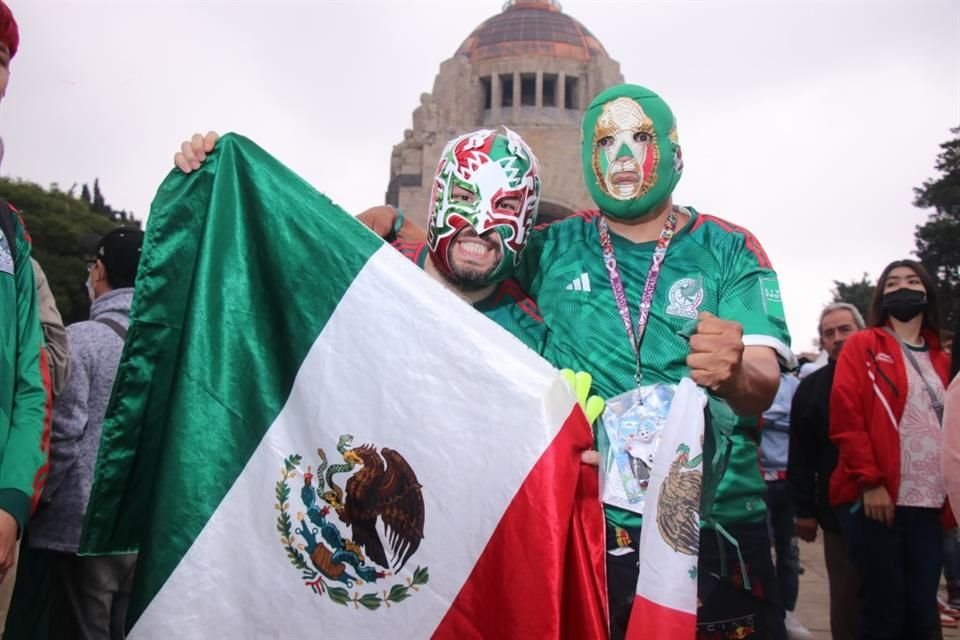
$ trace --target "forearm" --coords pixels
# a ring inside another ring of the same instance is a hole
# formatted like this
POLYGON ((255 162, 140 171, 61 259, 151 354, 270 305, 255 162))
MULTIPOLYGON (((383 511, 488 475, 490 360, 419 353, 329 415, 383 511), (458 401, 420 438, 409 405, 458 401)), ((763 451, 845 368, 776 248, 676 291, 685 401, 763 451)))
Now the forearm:
POLYGON ((861 490, 872 488, 883 484, 883 474, 877 463, 866 420, 868 408, 863 398, 870 398, 868 382, 862 370, 854 360, 848 343, 838 361, 830 398, 829 435, 838 452, 839 462, 861 490))
POLYGON ((79 439, 65 440, 60 439, 51 443, 49 472, 47 475, 43 493, 41 497, 41 502, 49 502, 54 499, 60 485, 69 472, 73 469, 79 455, 79 439))
POLYGON ((90 384, 87 343, 83 339, 82 332, 74 328, 80 325, 76 325, 67 330, 70 341, 70 356, 72 363, 67 380, 60 395, 54 405, 51 435, 50 458, 50 468, 45 495, 46 500, 54 496, 63 477, 76 461, 80 441, 85 433, 89 418, 89 406, 90 384))
POLYGON ((426 231, 405 217, 400 217, 399 210, 391 205, 378 205, 365 210, 357 216, 357 220, 365 225, 378 236, 388 239, 394 238, 401 242, 418 243, 426 241, 427 236, 426 231))
POLYGON ((779 364, 775 353, 771 348, 763 346, 747 346, 744 350, 741 364, 733 377, 724 386, 717 390, 717 395, 725 399, 734 412, 742 416, 754 416, 762 414, 772 404, 779 385, 779 364))
POLYGON ((789 489, 795 505, 796 512, 798 517, 816 517, 818 513, 816 475, 808 469, 788 468, 787 476, 789 489))
POLYGON ((862 430, 850 429, 842 431, 835 431, 831 426, 831 439, 838 449, 838 466, 842 465, 851 478, 861 491, 872 489, 884 484, 884 473, 879 466, 873 452, 873 445, 868 434, 862 430))
MULTIPOLYGON (((812 466, 815 456, 810 455, 808 451, 809 443, 806 442, 806 435, 804 431, 797 430, 791 433, 790 448, 787 473, 787 481, 796 509, 797 517, 815 517, 817 513, 816 474, 812 466)), ((805 429, 808 425, 802 425, 805 429)))

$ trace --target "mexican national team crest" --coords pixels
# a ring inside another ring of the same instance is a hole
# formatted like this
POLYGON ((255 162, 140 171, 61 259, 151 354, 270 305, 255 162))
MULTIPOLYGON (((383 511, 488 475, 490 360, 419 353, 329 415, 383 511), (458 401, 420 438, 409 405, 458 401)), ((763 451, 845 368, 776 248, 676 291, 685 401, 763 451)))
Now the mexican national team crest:
POLYGON ((699 275, 695 278, 683 278, 674 282, 668 293, 668 305, 666 309, 666 314, 680 317, 694 319, 698 316, 699 308, 704 298, 702 279, 699 275))
POLYGON ((319 463, 314 474, 309 465, 302 474, 299 497, 303 509, 292 509, 290 505, 290 482, 299 472, 303 456, 296 454, 286 457, 276 489, 277 529, 290 562, 300 571, 303 582, 319 595, 327 594, 335 603, 374 610, 404 601, 429 580, 428 568, 417 566, 410 577, 399 579, 399 573, 416 552, 423 538, 424 520, 424 502, 417 476, 404 457, 395 450, 368 445, 352 448, 353 435, 341 435, 336 448, 343 463, 330 464, 323 449, 317 449, 319 463))

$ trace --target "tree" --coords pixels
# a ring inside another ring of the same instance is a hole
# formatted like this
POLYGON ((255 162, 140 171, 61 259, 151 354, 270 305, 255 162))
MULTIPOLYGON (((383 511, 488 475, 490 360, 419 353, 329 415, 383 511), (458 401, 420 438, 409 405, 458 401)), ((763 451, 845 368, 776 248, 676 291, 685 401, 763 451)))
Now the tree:
POLYGON ((861 313, 866 320, 869 310, 876 286, 869 280, 868 276, 865 272, 860 281, 853 281, 846 283, 839 281, 833 281, 835 286, 832 292, 833 297, 832 302, 845 302, 853 304, 861 313))
MULTIPOLYGON (((88 190, 88 198, 74 196, 59 190, 54 184, 48 190, 29 182, 0 178, 0 195, 20 210, 32 240, 32 254, 42 266, 66 324, 85 319, 88 315, 89 301, 84 285, 86 276, 85 261, 93 249, 91 238, 101 235, 118 225, 112 216, 93 212, 88 190)), ((131 217, 132 224, 139 227, 140 223, 131 217)), ((99 195, 99 187, 95 182, 95 189, 99 195)))
POLYGON ((92 211, 96 213, 106 213, 106 205, 105 200, 100 190, 98 177, 94 181, 94 185, 92 205, 92 211))
POLYGON ((960 315, 960 126, 950 130, 955 137, 940 145, 941 150, 934 167, 941 175, 937 178, 924 182, 922 187, 914 189, 916 197, 914 203, 918 208, 934 208, 927 222, 917 226, 915 233, 916 255, 938 284, 938 292, 944 316, 944 327, 953 330, 960 315))
MULTIPOLYGON (((140 222, 130 213, 124 210, 116 210, 106 203, 105 198, 100 190, 98 177, 94 181, 92 194, 87 184, 82 185, 81 199, 89 203, 91 211, 101 215, 112 221, 120 223, 129 223, 129 226, 133 226, 140 227, 140 222)), ((74 192, 71 190, 70 195, 74 192)))

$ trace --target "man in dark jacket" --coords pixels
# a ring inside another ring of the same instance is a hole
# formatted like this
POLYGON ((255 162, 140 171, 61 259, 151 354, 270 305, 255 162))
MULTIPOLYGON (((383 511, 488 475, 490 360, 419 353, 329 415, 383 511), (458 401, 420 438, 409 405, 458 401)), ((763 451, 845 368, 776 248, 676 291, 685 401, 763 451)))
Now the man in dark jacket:
POLYGON ((849 558, 846 543, 836 516, 830 506, 828 495, 830 477, 837 463, 837 450, 829 437, 829 401, 837 358, 846 339, 865 326, 861 313, 851 304, 840 302, 828 305, 821 313, 819 328, 820 344, 829 356, 828 364, 805 378, 800 384, 793 398, 790 421, 792 425, 787 480, 794 494, 796 509, 796 532, 798 537, 809 542, 815 541, 818 525, 823 529, 824 549, 830 592, 830 620, 832 637, 836 640, 852 640, 856 637, 857 595, 859 580, 856 569, 849 558))

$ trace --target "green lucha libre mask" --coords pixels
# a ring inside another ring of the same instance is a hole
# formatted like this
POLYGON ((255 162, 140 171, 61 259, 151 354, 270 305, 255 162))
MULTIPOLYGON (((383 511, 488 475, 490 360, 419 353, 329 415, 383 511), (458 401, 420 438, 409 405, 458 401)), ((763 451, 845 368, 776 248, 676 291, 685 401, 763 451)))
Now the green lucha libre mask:
POLYGON ((681 176, 683 166, 674 115, 667 104, 656 94, 642 86, 623 84, 604 90, 592 101, 585 113, 582 125, 582 155, 583 173, 588 191, 601 210, 612 218, 633 219, 647 215, 670 196, 681 176))
POLYGON ((433 185, 428 223, 428 248, 432 262, 449 281, 462 286, 482 287, 505 279, 512 274, 535 220, 539 199, 540 181, 537 161, 528 145, 515 133, 506 128, 504 135, 492 130, 482 130, 460 136, 448 143, 442 154, 433 185))

